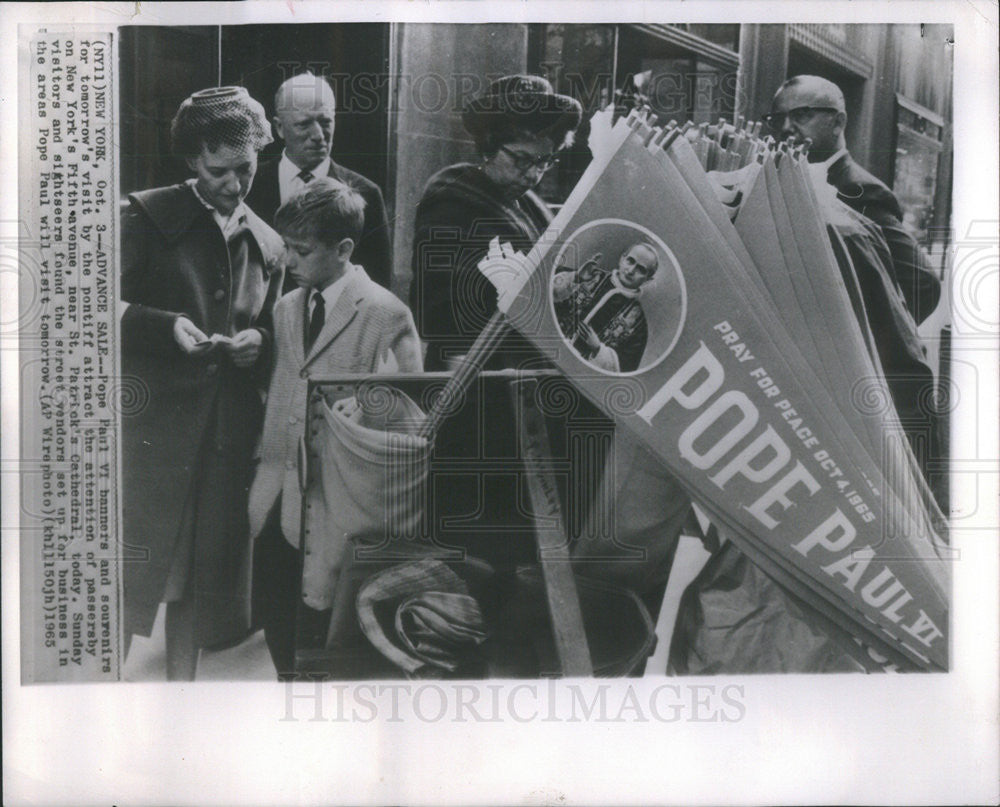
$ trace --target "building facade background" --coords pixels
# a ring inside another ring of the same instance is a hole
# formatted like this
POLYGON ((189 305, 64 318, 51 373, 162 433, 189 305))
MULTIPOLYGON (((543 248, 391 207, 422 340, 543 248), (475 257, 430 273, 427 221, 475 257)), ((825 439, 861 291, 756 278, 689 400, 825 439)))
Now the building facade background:
MULTIPOLYGON (((753 121, 769 110, 774 93, 787 76, 804 73, 822 74, 844 88, 849 118, 846 141, 855 159, 894 189, 904 207, 907 223, 931 252, 943 274, 951 211, 952 113, 952 27, 947 25, 757 24, 459 24, 355 23, 122 28, 121 181, 123 193, 182 180, 187 171, 169 156, 169 123, 180 102, 192 91, 216 84, 242 84, 273 113, 273 92, 285 78, 307 69, 326 75, 339 97, 333 156, 382 186, 394 231, 395 263, 394 290, 405 299, 409 283, 414 208, 428 178, 445 165, 475 158, 472 142, 461 126, 461 108, 495 76, 527 71, 546 75, 559 90, 578 97, 588 115, 612 101, 624 105, 639 92, 662 121, 709 123, 738 116, 753 121)), ((574 145, 539 188, 550 204, 561 204, 590 160, 585 122, 574 145)), ((277 156, 280 144, 272 144, 264 158, 277 156)))

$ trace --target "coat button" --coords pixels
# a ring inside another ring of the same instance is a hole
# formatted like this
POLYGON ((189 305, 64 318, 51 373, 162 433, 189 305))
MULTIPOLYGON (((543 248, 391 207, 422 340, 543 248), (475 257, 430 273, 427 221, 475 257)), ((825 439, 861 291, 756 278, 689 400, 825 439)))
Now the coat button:
POLYGON ((206 371, 208 375, 213 375, 217 372, 218 368, 218 364, 210 364, 206 367, 206 371))
POLYGON ((298 423, 298 418, 294 415, 289 417, 289 423, 293 425, 297 423, 298 423))
POLYGON ((226 293, 224 289, 218 289, 214 294, 214 299, 220 302, 225 299, 226 293))
POLYGON ((295 467, 295 462, 293 461, 287 461, 286 464, 286 468, 289 469, 294 469, 295 467))
POLYGON ((304 379, 308 379, 309 375, 308 371, 303 369, 300 373, 300 378, 304 379))

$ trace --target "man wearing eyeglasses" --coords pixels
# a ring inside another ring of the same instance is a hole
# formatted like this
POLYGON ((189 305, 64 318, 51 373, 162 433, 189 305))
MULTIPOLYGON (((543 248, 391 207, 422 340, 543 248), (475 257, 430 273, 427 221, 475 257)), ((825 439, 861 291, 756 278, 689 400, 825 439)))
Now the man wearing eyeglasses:
POLYGON ((808 157, 810 163, 824 165, 827 182, 837 188, 839 199, 858 212, 875 222, 880 228, 890 250, 895 279, 915 320, 919 324, 934 310, 940 298, 940 283, 915 239, 902 225, 903 215, 897 198, 886 185, 854 161, 846 148, 845 131, 847 120, 843 93, 837 85, 819 76, 802 75, 791 78, 780 87, 772 103, 772 112, 763 119, 775 136, 783 140, 790 138, 799 143, 811 140, 808 157))
POLYGON ((927 462, 940 456, 940 424, 924 403, 928 390, 933 388, 934 378, 917 325, 930 314, 940 299, 940 284, 915 239, 903 226, 900 207, 891 189, 853 161, 846 147, 844 131, 847 120, 842 92, 834 83, 819 77, 802 75, 788 80, 775 95, 772 113, 763 120, 777 136, 799 142, 812 141, 808 154, 810 167, 824 175, 827 183, 837 188, 837 198, 864 217, 860 227, 838 228, 850 255, 850 261, 861 292, 867 318, 895 407, 925 476, 934 485, 927 462))

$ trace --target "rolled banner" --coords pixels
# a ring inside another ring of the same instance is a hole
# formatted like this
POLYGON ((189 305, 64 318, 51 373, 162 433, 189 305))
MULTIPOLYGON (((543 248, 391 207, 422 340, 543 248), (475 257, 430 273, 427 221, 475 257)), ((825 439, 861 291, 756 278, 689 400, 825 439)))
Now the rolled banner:
POLYGON ((753 215, 777 236, 775 263, 761 266, 767 243, 748 249, 701 167, 691 171, 691 145, 639 123, 619 121, 604 159, 590 165, 547 232, 525 257, 507 254, 500 245, 487 276, 517 278, 500 289, 508 321, 552 360, 578 388, 650 450, 743 551, 774 578, 863 642, 919 668, 948 669, 949 554, 934 527, 904 443, 885 450, 897 437, 894 418, 860 414, 850 394, 862 373, 878 374, 841 282, 823 222, 802 219, 816 215, 801 155, 784 150, 754 153, 763 164, 748 189, 761 201, 753 215), (611 279, 601 293, 575 295, 588 309, 561 316, 570 283, 593 283, 594 277, 611 279), (606 256, 596 272, 581 270, 596 253, 606 256), (639 341, 645 341, 637 366, 629 367, 621 357, 636 355, 639 341), (837 349, 830 352, 830 325, 838 327, 837 349), (609 351, 620 359, 618 365, 604 360, 609 351))

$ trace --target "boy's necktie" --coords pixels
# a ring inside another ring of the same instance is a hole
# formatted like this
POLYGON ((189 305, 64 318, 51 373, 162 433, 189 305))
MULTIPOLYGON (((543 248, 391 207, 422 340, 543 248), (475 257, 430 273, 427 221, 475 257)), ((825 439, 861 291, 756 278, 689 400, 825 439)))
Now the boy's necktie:
POLYGON ((315 342, 323 327, 325 319, 325 301, 323 295, 318 291, 313 291, 313 307, 306 338, 305 349, 307 354, 315 342))
POLYGON ((298 177, 302 182, 303 184, 307 184, 314 179, 314 175, 310 171, 306 170, 302 170, 298 175, 298 177))

